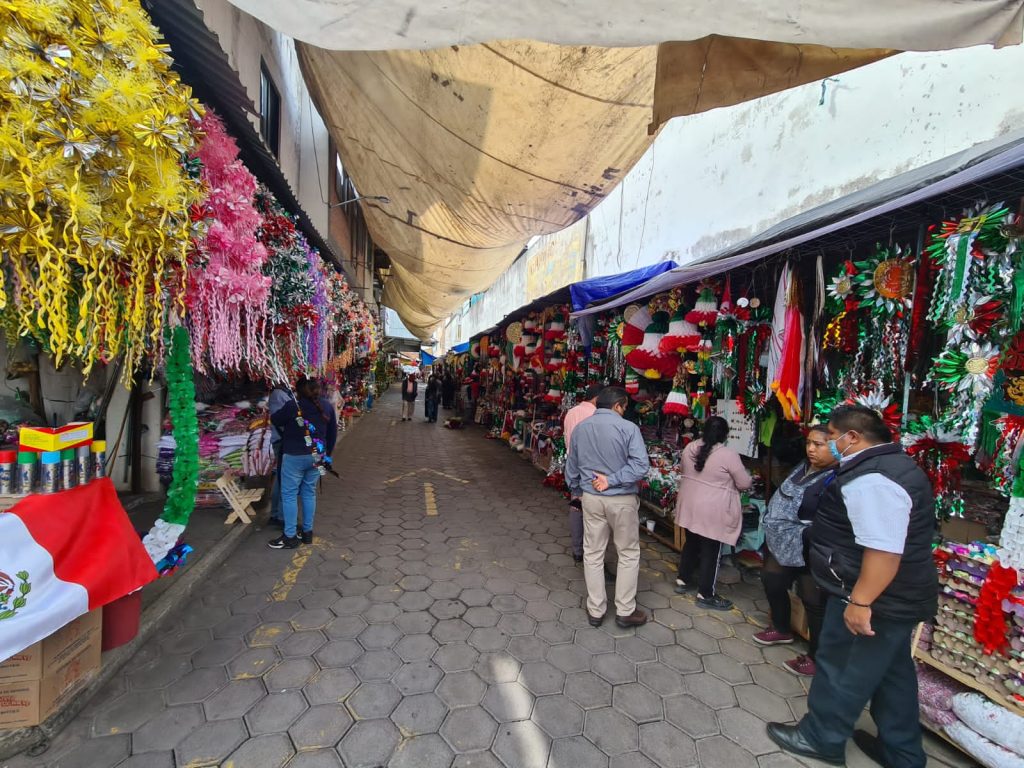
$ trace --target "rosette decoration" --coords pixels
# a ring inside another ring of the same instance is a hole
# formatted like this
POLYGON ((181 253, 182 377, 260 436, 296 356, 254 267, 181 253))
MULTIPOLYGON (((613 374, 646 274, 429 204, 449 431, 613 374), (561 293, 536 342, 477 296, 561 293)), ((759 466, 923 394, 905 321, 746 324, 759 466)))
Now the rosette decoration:
POLYGON ((928 416, 922 416, 908 424, 902 440, 906 453, 914 459, 930 478, 935 498, 936 516, 943 520, 953 517, 963 517, 964 503, 961 493, 961 467, 972 459, 970 447, 962 442, 958 433, 948 430, 928 416))
POLYGON ((626 363, 645 378, 656 380, 673 376, 676 370, 679 360, 678 355, 663 352, 660 347, 661 340, 668 331, 668 313, 664 311, 658 311, 653 316, 645 331, 642 344, 629 351, 625 356, 626 363))
POLYGON ((994 487, 1005 495, 1010 495, 1018 462, 1020 456, 1021 440, 1024 435, 1024 417, 1005 415, 992 422, 996 432, 995 442, 987 469, 992 477, 994 487))
POLYGON ((644 342, 647 327, 652 323, 651 312, 645 307, 633 306, 627 308, 623 315, 624 321, 621 327, 621 343, 623 354, 627 354, 644 342))
POLYGON ((893 434, 893 439, 898 441, 901 428, 902 416, 899 406, 893 402, 891 397, 884 394, 881 389, 878 388, 855 395, 846 399, 844 403, 848 405, 856 405, 868 408, 876 412, 893 434))
POLYGON ((197 371, 205 372, 207 363, 217 370, 227 372, 245 371, 258 377, 271 374, 267 350, 267 328, 270 317, 270 279, 261 272, 268 253, 256 235, 264 220, 252 204, 258 183, 238 158, 238 147, 213 112, 207 112, 200 126, 205 136, 195 156, 202 163, 201 176, 207 195, 197 208, 202 234, 195 238, 189 260, 187 303, 193 346, 193 364, 197 371))
POLYGON ((840 266, 837 274, 833 277, 827 288, 828 300, 832 315, 822 335, 822 349, 837 349, 846 353, 855 353, 857 346, 857 326, 856 311, 859 306, 857 295, 854 291, 854 279, 857 274, 857 268, 852 260, 846 260, 840 266))
POLYGON ((168 405, 175 447, 172 479, 162 515, 142 542, 155 563, 161 562, 178 543, 194 508, 199 476, 199 428, 195 405, 195 390, 190 337, 185 326, 178 326, 171 333, 170 353, 167 358, 165 375, 168 394, 168 405))
POLYGON ((995 375, 999 368, 1000 351, 992 343, 972 341, 961 346, 946 349, 935 359, 928 379, 949 392, 950 398, 943 420, 950 428, 955 429, 960 433, 968 445, 973 446, 977 439, 981 411, 993 388, 995 375))
POLYGON ((187 157, 195 145, 190 120, 202 111, 171 67, 173 62, 158 33, 137 3, 108 0, 12 1, 0 6, 0 75, 5 87, 0 113, 0 144, 5 162, 0 166, 0 311, 4 326, 19 336, 32 336, 51 354, 58 367, 70 357, 81 363, 87 375, 97 361, 106 363, 122 355, 125 382, 131 379, 142 359, 163 351, 162 329, 167 306, 182 299, 188 247, 192 231, 188 212, 201 196, 201 185, 187 157))
POLYGON ((904 250, 899 246, 884 248, 880 245, 876 245, 876 251, 871 257, 863 261, 855 262, 856 272, 852 277, 853 289, 858 298, 859 306, 875 314, 888 317, 901 313, 911 307, 913 284, 913 257, 905 255, 904 250))

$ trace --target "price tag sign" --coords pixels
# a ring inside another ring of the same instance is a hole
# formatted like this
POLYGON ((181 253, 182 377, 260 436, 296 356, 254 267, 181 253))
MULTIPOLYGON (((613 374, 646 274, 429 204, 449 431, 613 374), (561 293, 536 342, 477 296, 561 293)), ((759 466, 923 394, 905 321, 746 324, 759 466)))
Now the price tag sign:
POLYGON ((726 444, 743 456, 754 457, 756 453, 755 421, 740 412, 739 407, 735 401, 720 399, 717 404, 717 414, 728 422, 730 429, 726 444))

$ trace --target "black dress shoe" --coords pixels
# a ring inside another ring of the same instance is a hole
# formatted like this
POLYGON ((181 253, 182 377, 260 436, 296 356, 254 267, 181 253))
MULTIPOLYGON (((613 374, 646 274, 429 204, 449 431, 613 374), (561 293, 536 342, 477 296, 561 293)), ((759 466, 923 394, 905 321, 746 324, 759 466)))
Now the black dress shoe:
POLYGON ((603 624, 605 616, 597 617, 592 616, 588 612, 588 619, 590 626, 595 627, 599 627, 603 624))
POLYGON ((798 726, 779 723, 767 723, 767 734, 775 743, 785 751, 798 755, 815 759, 830 765, 846 766, 845 755, 830 756, 822 753, 815 749, 803 736, 800 732, 798 726))
POLYGON ((855 730, 853 740, 857 747, 871 760, 884 768, 889 767, 884 759, 882 746, 878 738, 864 730, 855 730))

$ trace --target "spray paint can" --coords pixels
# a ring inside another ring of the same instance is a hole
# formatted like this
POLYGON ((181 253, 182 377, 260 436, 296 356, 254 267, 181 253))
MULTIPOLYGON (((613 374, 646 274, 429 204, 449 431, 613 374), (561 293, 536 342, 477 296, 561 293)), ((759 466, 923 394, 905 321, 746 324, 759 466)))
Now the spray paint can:
POLYGON ((92 454, 90 445, 82 445, 77 448, 76 453, 76 468, 79 485, 86 485, 92 478, 92 454))
POLYGON ((76 453, 74 447, 60 450, 61 482, 61 486, 63 490, 69 490, 77 486, 76 453))
POLYGON ((57 492, 60 487, 60 466, 61 456, 59 451, 46 451, 41 454, 40 493, 45 494, 52 494, 57 492))
POLYGON ((0 451, 0 496, 10 496, 14 493, 16 473, 15 469, 17 465, 17 451, 0 451))
POLYGON ((34 492, 36 481, 37 454, 33 452, 19 452, 18 457, 18 467, 17 490, 20 495, 28 495, 34 492))
POLYGON ((93 467, 94 465, 93 477, 97 478, 101 478, 105 477, 106 446, 106 441, 94 440, 91 444, 90 448, 93 455, 93 467))

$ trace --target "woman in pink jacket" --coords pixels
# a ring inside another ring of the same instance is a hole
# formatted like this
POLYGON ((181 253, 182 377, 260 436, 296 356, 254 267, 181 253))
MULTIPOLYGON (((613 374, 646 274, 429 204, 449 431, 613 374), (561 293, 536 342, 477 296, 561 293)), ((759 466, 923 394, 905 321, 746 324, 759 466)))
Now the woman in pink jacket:
POLYGON ((711 417, 706 421, 701 438, 684 448, 681 461, 682 476, 679 484, 675 522, 686 530, 686 537, 679 564, 676 591, 681 594, 697 591, 697 604, 705 608, 724 611, 732 608, 732 602, 716 594, 715 589, 722 543, 735 545, 739 538, 742 524, 740 493, 752 487, 752 478, 746 470, 738 453, 724 445, 729 429, 727 421, 720 417, 711 417))

